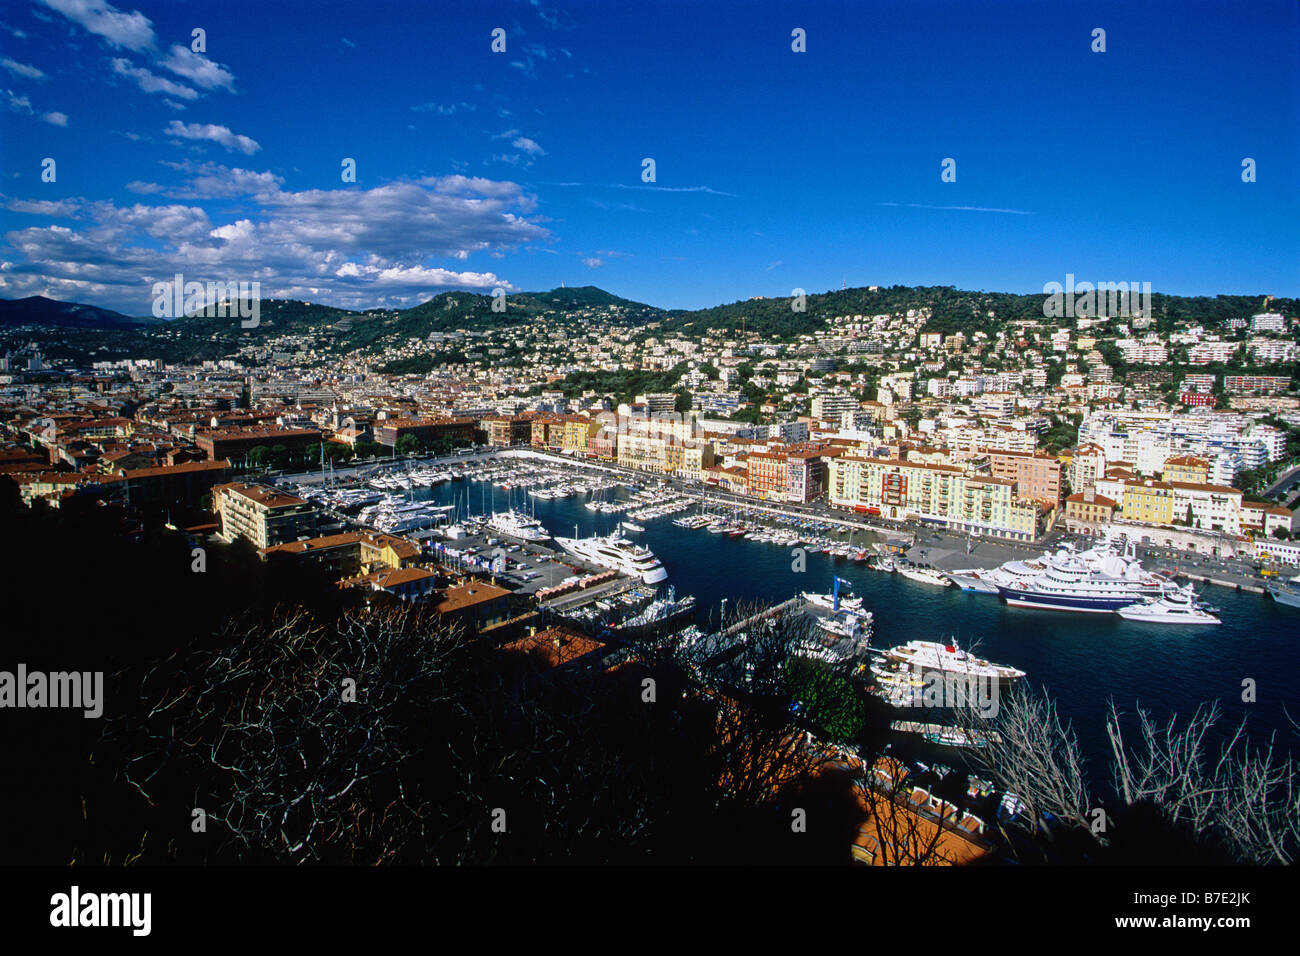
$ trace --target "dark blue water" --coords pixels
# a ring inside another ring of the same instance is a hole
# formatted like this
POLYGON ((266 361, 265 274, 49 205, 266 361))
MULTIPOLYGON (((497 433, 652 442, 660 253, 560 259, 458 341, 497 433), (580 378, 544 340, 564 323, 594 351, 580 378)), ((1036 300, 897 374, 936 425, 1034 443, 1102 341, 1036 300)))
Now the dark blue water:
MULTIPOLYGON (((1219 607, 1222 624, 1206 626, 1139 624, 1111 615, 1012 609, 993 596, 920 584, 824 554, 807 554, 805 573, 793 572, 790 549, 672 526, 674 516, 639 522, 647 531, 630 536, 650 547, 663 563, 679 594, 696 594, 701 626, 717 623, 721 600, 779 602, 803 590, 829 592, 833 575, 847 579, 875 617, 874 647, 889 647, 911 640, 955 639, 993 661, 1019 668, 1056 699, 1060 716, 1073 724, 1095 781, 1109 777, 1110 750, 1104 727, 1109 698, 1124 712, 1140 704, 1162 722, 1175 713, 1185 719, 1202 703, 1219 702, 1223 730, 1247 715, 1249 736, 1258 742, 1277 730, 1279 744, 1296 749, 1283 706, 1300 719, 1300 609, 1281 606, 1265 596, 1198 584, 1202 599, 1219 607), (1242 681, 1255 680, 1256 703, 1242 702, 1242 681)), ((470 511, 479 513, 485 492, 488 511, 513 505, 534 513, 553 534, 573 535, 575 522, 581 535, 610 532, 622 516, 595 513, 583 508, 588 496, 546 501, 472 482, 415 493, 447 503, 469 497, 470 511)), ((1136 725, 1128 724, 1125 736, 1135 741, 1136 725)))

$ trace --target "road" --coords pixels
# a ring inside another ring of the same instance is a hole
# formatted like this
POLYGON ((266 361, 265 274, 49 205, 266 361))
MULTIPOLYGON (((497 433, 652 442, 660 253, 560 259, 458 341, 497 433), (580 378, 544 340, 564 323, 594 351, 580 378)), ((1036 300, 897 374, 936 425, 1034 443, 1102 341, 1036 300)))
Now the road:
POLYGON ((1270 499, 1280 493, 1289 491, 1300 484, 1300 464, 1297 464, 1283 473, 1272 485, 1265 489, 1263 496, 1270 499))

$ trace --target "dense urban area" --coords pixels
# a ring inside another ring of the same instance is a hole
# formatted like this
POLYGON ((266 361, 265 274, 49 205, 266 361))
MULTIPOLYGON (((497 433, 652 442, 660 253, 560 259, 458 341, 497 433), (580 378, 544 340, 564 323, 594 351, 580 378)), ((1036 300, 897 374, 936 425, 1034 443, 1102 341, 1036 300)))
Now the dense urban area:
MULTIPOLYGON (((1153 296, 1137 311, 1125 296, 1084 296, 1057 315, 1037 296, 875 286, 680 312, 634 303, 590 287, 505 296, 446 293, 410 310, 353 312, 302 302, 262 301, 255 324, 223 306, 163 322, 40 297, 0 302, 0 466, 15 647, 51 663, 70 647, 114 674, 133 701, 97 737, 61 725, 34 733, 15 760, 73 755, 25 797, 49 819, 29 832, 28 859, 109 861, 789 861, 866 863, 1294 861, 1295 812, 1268 786, 1229 794, 1195 816, 1128 793, 1127 753, 1119 744, 1109 830, 1096 830, 1095 805, 1066 760, 1042 770, 1071 738, 1043 698, 1004 706, 1004 724, 871 722, 860 688, 873 678, 877 704, 912 705, 906 661, 930 648, 895 648, 867 672, 872 615, 839 587, 709 608, 651 587, 667 577, 655 556, 626 537, 671 514, 677 527, 783 545, 794 567, 813 552, 943 585, 974 544, 1023 556, 1060 543, 1123 540, 1205 580, 1260 593, 1297 573, 1300 490, 1300 304, 1293 299, 1153 296), (578 497, 619 524, 609 537, 554 537, 535 518, 543 503, 578 497), (890 754, 891 730, 984 755, 971 774, 890 754), (836 808, 808 841, 789 823, 813 803, 836 808), (365 720, 341 717, 329 689, 352 680, 365 720), (205 842, 187 824, 192 806, 205 806, 221 839, 205 842), (682 703, 647 726, 640 707, 669 698, 682 703), (528 839, 498 842, 507 810, 528 839), (198 636, 182 647, 167 637, 180 626, 198 636), (278 750, 287 733, 306 757, 278 750)), ((1026 672, 966 657, 1004 687, 1026 672)), ((1189 733, 1214 723, 1198 711, 1189 733)))

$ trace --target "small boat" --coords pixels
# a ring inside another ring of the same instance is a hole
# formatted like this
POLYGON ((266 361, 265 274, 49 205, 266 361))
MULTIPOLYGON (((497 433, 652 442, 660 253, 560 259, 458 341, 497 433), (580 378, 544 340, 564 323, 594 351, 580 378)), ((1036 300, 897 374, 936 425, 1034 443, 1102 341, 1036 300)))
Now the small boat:
POLYGON ((1266 586, 1266 591, 1273 600, 1281 604, 1293 607, 1300 607, 1300 575, 1296 575, 1288 580, 1270 584, 1266 586))
POLYGON ((1139 603, 1118 608, 1115 613, 1128 620, 1150 623, 1183 624, 1220 624, 1220 619, 1211 613, 1212 609, 1200 603, 1194 590, 1189 586, 1178 588, 1166 589, 1159 598, 1145 600, 1139 603))
POLYGON ((620 526, 623 530, 635 533, 645 532, 645 528, 642 526, 633 522, 627 521, 623 521, 620 526))
POLYGON ((988 574, 984 569, 967 569, 947 572, 948 579, 959 588, 966 591, 991 594, 995 595, 999 594, 998 587, 981 575, 988 574))
POLYGON ((977 731, 971 731, 959 728, 945 727, 936 731, 928 732, 923 735, 926 740, 932 743, 947 746, 966 748, 982 748, 987 746, 990 741, 988 737, 977 731))
POLYGON ((896 569, 898 573, 909 580, 941 587, 950 587, 951 583, 945 575, 936 569, 908 564, 899 564, 896 569))

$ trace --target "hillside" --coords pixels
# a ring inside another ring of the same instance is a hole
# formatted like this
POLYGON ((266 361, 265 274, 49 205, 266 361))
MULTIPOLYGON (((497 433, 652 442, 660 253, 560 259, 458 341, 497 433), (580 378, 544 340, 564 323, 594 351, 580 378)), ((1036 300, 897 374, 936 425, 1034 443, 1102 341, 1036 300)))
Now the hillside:
MULTIPOLYGON (((330 354, 378 354, 387 346, 396 346, 437 333, 492 330, 536 318, 561 323, 590 319, 625 328, 642 328, 653 321, 661 323, 659 331, 697 337, 712 331, 748 331, 772 341, 788 340, 826 326, 827 320, 840 315, 874 315, 918 309, 932 310, 925 329, 942 333, 983 331, 992 333, 1010 320, 1043 320, 1043 296, 961 290, 950 286, 855 288, 807 295, 805 312, 792 312, 790 297, 752 299, 696 310, 667 310, 625 299, 593 286, 510 294, 505 312, 493 312, 491 294, 456 291, 443 292, 412 308, 356 311, 294 300, 261 300, 259 326, 245 330, 238 317, 188 316, 173 320, 135 319, 97 307, 36 297, 0 301, 0 337, 12 330, 7 346, 34 339, 54 359, 72 358, 82 362, 129 357, 178 362, 222 358, 252 346, 265 356, 282 349, 293 352, 301 343, 330 354)), ((1159 329, 1166 330, 1178 319, 1191 319, 1213 325, 1259 312, 1264 296, 1185 297, 1153 293, 1152 304, 1159 329)), ((1276 298, 1271 307, 1293 316, 1300 310, 1300 299, 1276 298)), ((408 365, 394 371, 425 372, 433 361, 401 360, 408 365)))
POLYGON ((118 312, 84 304, 60 301, 37 295, 19 299, 0 299, 0 323, 6 326, 44 326, 64 328, 107 329, 135 329, 157 324, 159 320, 152 318, 132 318, 118 312))

